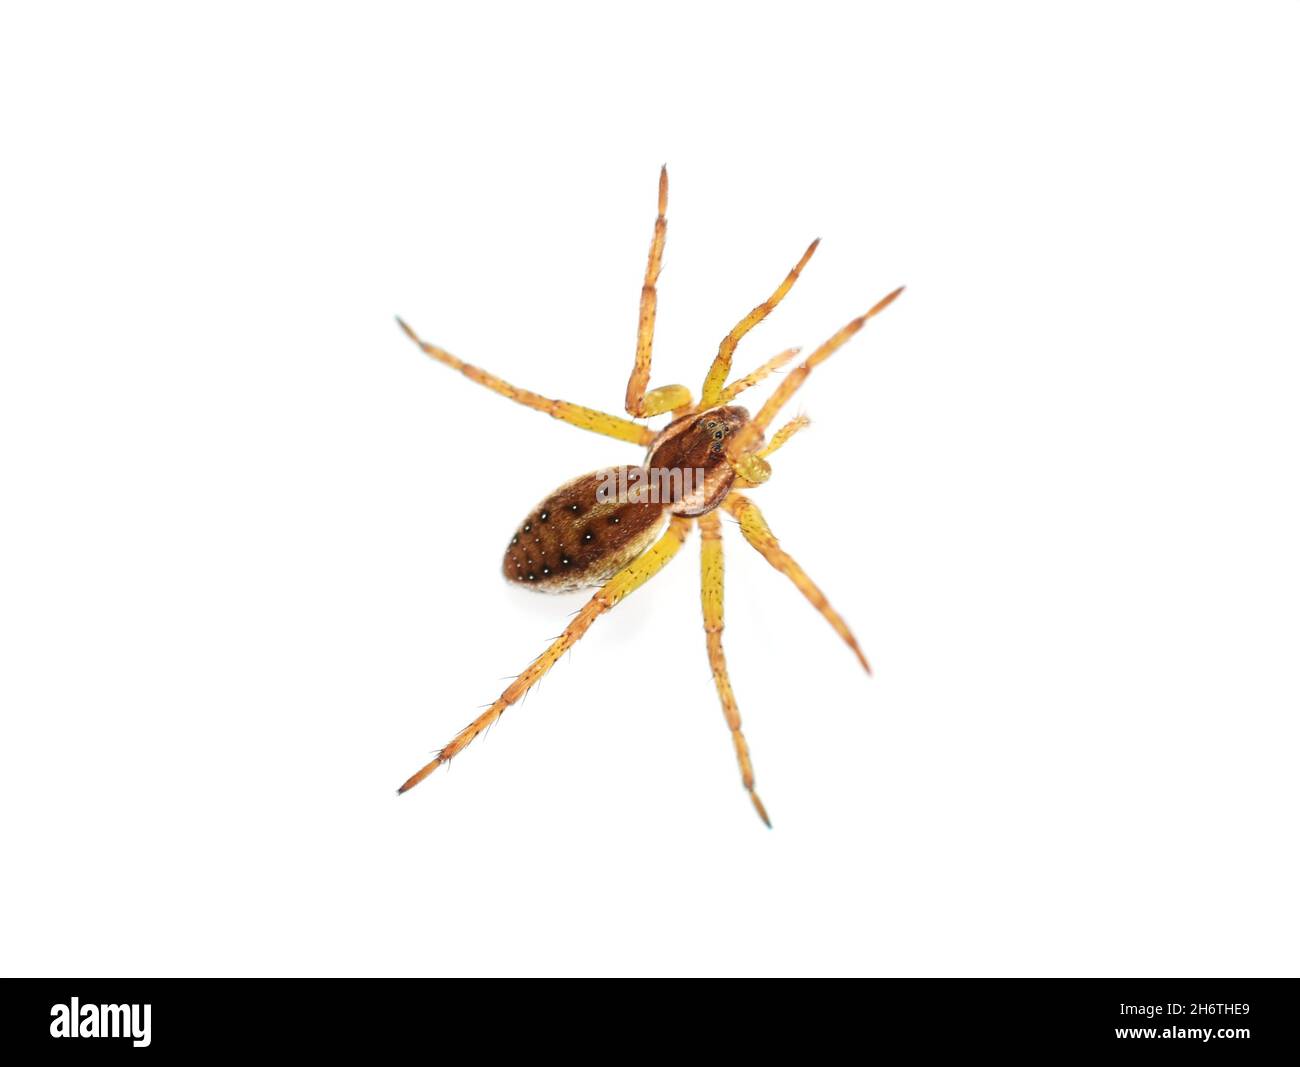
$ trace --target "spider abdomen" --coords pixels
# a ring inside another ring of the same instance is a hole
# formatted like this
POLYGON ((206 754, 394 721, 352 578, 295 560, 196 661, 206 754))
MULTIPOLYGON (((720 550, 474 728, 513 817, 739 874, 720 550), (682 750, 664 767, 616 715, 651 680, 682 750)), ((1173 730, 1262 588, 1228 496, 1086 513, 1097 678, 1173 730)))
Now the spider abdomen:
POLYGON ((560 592, 603 583, 649 546, 663 525, 667 504, 653 501, 647 493, 637 491, 645 468, 623 465, 594 471, 565 482, 530 511, 515 531, 503 557, 503 573, 508 580, 542 592, 560 592))

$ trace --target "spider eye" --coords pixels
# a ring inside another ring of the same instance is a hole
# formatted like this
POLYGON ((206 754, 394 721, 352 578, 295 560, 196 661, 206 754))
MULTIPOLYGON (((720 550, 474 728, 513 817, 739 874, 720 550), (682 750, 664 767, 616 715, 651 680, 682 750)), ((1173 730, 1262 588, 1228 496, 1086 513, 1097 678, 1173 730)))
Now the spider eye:
POLYGON ((710 420, 705 423, 705 429, 710 431, 714 429, 717 425, 717 420, 710 420))
POLYGON ((714 430, 712 436, 715 441, 721 441, 725 433, 726 432, 721 428, 714 430))

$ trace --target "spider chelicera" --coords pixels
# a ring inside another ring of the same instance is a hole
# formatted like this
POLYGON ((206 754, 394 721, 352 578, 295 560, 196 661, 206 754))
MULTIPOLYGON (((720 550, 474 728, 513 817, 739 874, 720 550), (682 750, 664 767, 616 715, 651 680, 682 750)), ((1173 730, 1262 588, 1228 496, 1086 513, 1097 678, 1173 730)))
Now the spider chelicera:
POLYGON ((745 539, 776 569, 789 578, 850 647, 867 673, 871 669, 849 627, 795 560, 781 548, 754 502, 739 490, 759 487, 772 474, 767 459, 809 422, 801 415, 787 422, 766 442, 765 430, 812 372, 903 291, 900 287, 838 331, 788 374, 754 417, 732 400, 794 359, 799 349, 785 350, 745 376, 728 383, 734 349, 746 333, 765 318, 787 294, 818 246, 816 239, 770 297, 745 316, 721 342, 696 403, 685 385, 670 385, 648 390, 657 299, 656 287, 666 237, 667 168, 659 177, 658 208, 642 292, 636 355, 625 397, 626 412, 637 420, 670 413, 673 419, 658 432, 632 420, 522 390, 420 339, 400 318, 397 323, 427 355, 506 397, 578 427, 648 449, 644 464, 602 469, 566 482, 531 511, 513 534, 502 565, 506 579, 539 591, 558 592, 588 586, 600 587, 561 635, 506 688, 499 698, 398 789, 404 794, 458 754, 528 691, 582 637, 596 619, 661 571, 678 552, 693 524, 701 531, 701 592, 708 659, 735 748, 744 787, 764 824, 772 825, 755 789, 753 770, 723 652, 723 556, 719 507, 735 518, 745 539))

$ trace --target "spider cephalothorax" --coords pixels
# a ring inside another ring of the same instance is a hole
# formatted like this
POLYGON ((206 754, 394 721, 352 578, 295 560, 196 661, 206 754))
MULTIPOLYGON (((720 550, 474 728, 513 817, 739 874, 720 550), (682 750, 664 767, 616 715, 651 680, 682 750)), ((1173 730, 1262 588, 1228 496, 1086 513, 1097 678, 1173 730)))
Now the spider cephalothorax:
POLYGON ((746 376, 727 384, 734 348, 785 296, 818 246, 815 240, 773 294, 741 320, 721 342, 696 403, 686 386, 672 385, 648 390, 657 298, 657 284, 666 234, 667 168, 660 174, 658 211, 642 292, 636 355, 624 402, 629 415, 642 419, 672 412, 673 419, 659 431, 621 417, 522 390, 421 340, 399 319, 400 326, 428 355, 501 394, 578 427, 647 448, 643 464, 602 468, 564 483, 535 507, 513 532, 502 563, 506 579, 539 591, 558 592, 588 586, 600 587, 559 638, 513 681, 499 698, 398 789, 406 792, 461 751, 520 698, 583 636, 594 620, 660 571, 677 553, 693 525, 701 530, 701 595, 709 663, 732 736, 744 786, 764 823, 771 824, 754 788, 753 771, 723 653, 723 561, 718 507, 733 515, 745 539, 794 584, 830 623, 869 673, 871 669, 847 625, 804 571, 780 546, 756 506, 742 491, 765 483, 771 471, 767 459, 808 423, 802 415, 787 422, 766 443, 765 432, 808 375, 903 290, 895 290, 830 338, 786 376, 755 417, 730 401, 792 360, 799 350, 783 351, 746 376))
POLYGON ((695 517, 718 507, 734 483, 736 474, 726 452, 728 444, 749 420, 748 410, 738 406, 719 406, 700 413, 690 413, 673 420, 651 443, 647 465, 651 471, 668 472, 659 479, 672 481, 672 472, 682 471, 682 490, 671 503, 672 514, 695 517))

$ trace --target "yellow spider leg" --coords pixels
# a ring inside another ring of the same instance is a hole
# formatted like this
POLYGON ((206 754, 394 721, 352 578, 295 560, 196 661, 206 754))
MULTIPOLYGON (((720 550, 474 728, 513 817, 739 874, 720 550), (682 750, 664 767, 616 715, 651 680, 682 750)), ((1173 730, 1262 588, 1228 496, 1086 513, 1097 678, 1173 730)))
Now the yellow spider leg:
POLYGON ((716 405, 723 392, 724 383, 730 370, 733 353, 739 342, 747 332, 760 322, 775 308, 788 292, 815 251, 819 243, 818 238, 812 242, 799 261, 772 295, 743 318, 723 340, 703 384, 700 406, 702 410, 716 405))
POLYGON ((674 516, 665 534, 648 550, 610 578, 572 620, 560 637, 510 684, 497 701, 437 753, 436 757, 408 779, 397 792, 401 794, 416 786, 441 765, 451 760, 518 700, 582 637, 597 618, 658 573, 677 553, 689 531, 692 520, 674 516))
POLYGON ((733 437, 727 454, 733 461, 752 448, 760 435, 808 377, 813 368, 828 358, 863 327, 866 322, 891 304, 904 289, 900 287, 882 299, 864 314, 850 322, 820 346, 809 358, 788 374, 754 418, 733 437))
POLYGON ((779 429, 767 446, 755 454, 760 458, 765 458, 771 455, 784 445, 795 434, 809 425, 811 420, 805 415, 799 415, 779 429))
POLYGON ((842 618, 831 606, 823 593, 795 561, 780 546, 756 505, 745 496, 732 492, 723 500, 723 505, 730 514, 738 520, 742 533, 748 541, 774 568, 787 576, 809 601, 826 619, 853 651, 869 675, 871 669, 854 636, 842 618))
POLYGON ((665 386, 646 392, 649 380, 657 300, 657 282, 661 267, 666 233, 666 214, 668 181, 666 166, 661 169, 658 193, 658 211, 641 295, 636 356, 626 393, 625 406, 628 413, 641 418, 651 417, 676 408, 689 408, 693 403, 688 389, 680 385, 665 386))
POLYGON ((547 413, 555 418, 586 430, 639 445, 647 445, 656 436, 652 430, 624 418, 564 401, 550 399, 512 385, 477 367, 462 361, 443 349, 421 340, 405 322, 398 317, 397 322, 410 339, 430 357, 460 372, 472 380, 518 403, 547 413))
POLYGON ((727 386, 720 395, 718 403, 723 404, 728 404, 738 395, 745 390, 757 384, 790 361, 799 353, 800 349, 796 347, 788 349, 769 360, 753 372, 727 386))
POLYGON ((701 594, 709 662, 727 723, 730 728, 743 783, 760 818, 770 828, 771 824, 763 804, 754 789, 754 776, 747 743, 742 732, 740 714, 729 679, 722 643, 724 623, 724 570, 721 523, 716 512, 712 511, 698 517, 701 534, 701 594))

